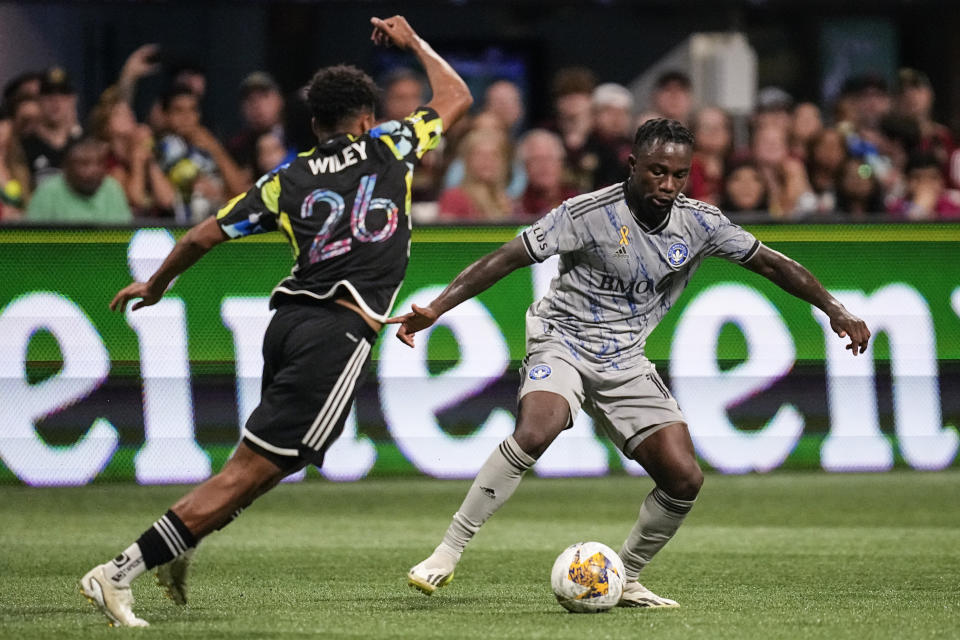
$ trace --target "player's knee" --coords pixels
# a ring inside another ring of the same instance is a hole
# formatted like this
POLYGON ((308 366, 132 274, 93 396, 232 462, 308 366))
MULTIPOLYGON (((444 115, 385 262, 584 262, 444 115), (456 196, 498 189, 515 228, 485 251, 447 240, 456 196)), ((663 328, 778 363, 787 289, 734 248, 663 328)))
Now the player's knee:
MULTIPOLYGON (((534 398, 525 397, 525 402, 521 403, 519 420, 513 435, 514 439, 523 451, 534 458, 539 458, 543 453, 563 430, 569 422, 569 410, 565 401, 554 402, 554 398, 548 397, 545 402, 543 397, 536 398, 537 394, 531 394, 534 398)), ((546 397, 554 394, 541 394, 546 397)))
POLYGON ((528 455, 534 458, 539 458, 549 445, 550 441, 543 437, 543 434, 530 431, 516 430, 513 435, 514 439, 519 447, 528 455))
POLYGON ((704 479, 703 473, 696 462, 692 460, 692 463, 684 466, 684 468, 678 470, 669 477, 661 488, 671 497, 681 500, 692 500, 696 498, 702 486, 704 479))

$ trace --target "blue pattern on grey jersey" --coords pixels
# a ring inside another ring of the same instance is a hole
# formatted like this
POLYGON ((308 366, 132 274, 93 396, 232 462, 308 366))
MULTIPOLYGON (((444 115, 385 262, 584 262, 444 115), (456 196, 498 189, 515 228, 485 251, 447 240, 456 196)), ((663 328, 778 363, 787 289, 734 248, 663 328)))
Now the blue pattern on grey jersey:
POLYGON ((559 338, 574 359, 591 361, 605 368, 620 369, 645 363, 644 350, 645 340, 680 296, 704 257, 714 255, 742 264, 754 256, 760 245, 754 236, 729 220, 714 206, 679 195, 666 219, 656 229, 644 229, 626 206, 623 183, 567 200, 520 234, 531 257, 539 262, 553 255, 559 255, 559 268, 545 296, 530 306, 527 313, 527 343, 559 338))

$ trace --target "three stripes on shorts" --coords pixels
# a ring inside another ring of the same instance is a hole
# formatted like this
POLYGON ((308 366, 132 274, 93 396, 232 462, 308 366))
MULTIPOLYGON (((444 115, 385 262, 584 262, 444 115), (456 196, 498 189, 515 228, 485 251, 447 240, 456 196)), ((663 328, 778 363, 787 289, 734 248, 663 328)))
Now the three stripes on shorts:
POLYGON ((322 408, 302 440, 303 444, 317 451, 321 450, 329 438, 338 422, 341 415, 348 405, 363 366, 372 346, 365 340, 360 340, 344 369, 327 398, 322 408))

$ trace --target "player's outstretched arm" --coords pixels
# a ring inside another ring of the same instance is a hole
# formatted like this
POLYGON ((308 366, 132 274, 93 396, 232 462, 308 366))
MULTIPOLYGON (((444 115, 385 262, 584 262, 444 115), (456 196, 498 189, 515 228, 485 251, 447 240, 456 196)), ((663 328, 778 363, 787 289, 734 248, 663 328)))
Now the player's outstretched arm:
POLYGON ((412 312, 388 319, 387 324, 401 324, 396 337, 409 346, 414 347, 414 334, 430 326, 444 313, 462 302, 475 296, 518 268, 528 266, 533 262, 524 246, 521 238, 517 237, 491 253, 481 258, 466 268, 448 285, 440 295, 425 307, 412 305, 412 312))
POLYGON ((133 306, 133 310, 152 305, 159 301, 172 280, 195 263, 212 248, 228 238, 219 225, 215 217, 211 216, 188 231, 176 244, 154 275, 145 283, 134 282, 119 291, 109 305, 111 310, 122 312, 130 300, 140 298, 133 306))
POLYGON ((436 111, 447 129, 469 109, 473 100, 467 85, 451 66, 433 50, 431 46, 416 33, 403 16, 398 15, 386 19, 370 18, 374 28, 371 38, 375 44, 386 46, 394 45, 402 49, 411 51, 418 59, 425 69, 433 95, 428 105, 436 111))
POLYGON ((811 272, 797 262, 784 255, 765 246, 761 246, 755 256, 744 264, 747 268, 767 278, 789 293, 817 307, 828 316, 832 329, 841 338, 849 337, 851 341, 846 347, 854 356, 865 351, 871 334, 865 322, 852 314, 826 290, 811 272))

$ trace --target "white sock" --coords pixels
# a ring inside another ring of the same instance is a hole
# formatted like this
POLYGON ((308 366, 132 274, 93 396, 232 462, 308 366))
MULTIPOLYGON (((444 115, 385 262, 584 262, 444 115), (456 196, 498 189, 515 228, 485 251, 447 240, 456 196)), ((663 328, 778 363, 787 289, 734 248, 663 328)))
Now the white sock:
POLYGON ((519 447, 513 437, 509 435, 490 455, 478 473, 459 510, 454 516, 441 544, 436 550, 449 553, 458 560, 465 547, 479 529, 511 496, 519 484, 523 475, 536 461, 519 447))
POLYGON ((123 587, 129 587, 133 580, 148 570, 138 543, 135 542, 122 553, 107 563, 107 576, 116 586, 123 587))
POLYGON ((623 545, 619 553, 624 564, 627 582, 636 581, 640 572, 652 558, 674 535, 693 505, 694 501, 681 500, 671 497, 656 486, 647 496, 642 504, 637 521, 623 545))

